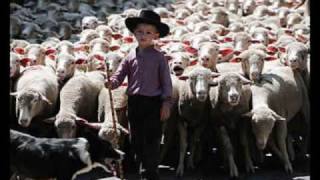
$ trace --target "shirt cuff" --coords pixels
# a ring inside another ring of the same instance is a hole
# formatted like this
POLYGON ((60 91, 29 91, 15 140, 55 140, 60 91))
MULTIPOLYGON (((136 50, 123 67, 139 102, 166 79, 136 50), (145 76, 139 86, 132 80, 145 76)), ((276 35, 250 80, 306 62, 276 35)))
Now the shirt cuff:
POLYGON ((166 98, 164 98, 162 104, 162 106, 166 106, 170 108, 171 108, 173 103, 172 102, 172 98, 168 97, 166 98))

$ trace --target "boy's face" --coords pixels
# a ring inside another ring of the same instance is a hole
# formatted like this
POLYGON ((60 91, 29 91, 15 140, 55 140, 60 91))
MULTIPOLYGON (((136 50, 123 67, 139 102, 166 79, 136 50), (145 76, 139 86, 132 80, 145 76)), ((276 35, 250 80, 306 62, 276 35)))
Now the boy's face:
POLYGON ((159 38, 159 34, 155 26, 148 24, 138 24, 134 31, 134 35, 137 41, 138 41, 139 47, 143 47, 141 48, 147 47, 151 45, 153 45, 153 40, 157 39, 159 38))

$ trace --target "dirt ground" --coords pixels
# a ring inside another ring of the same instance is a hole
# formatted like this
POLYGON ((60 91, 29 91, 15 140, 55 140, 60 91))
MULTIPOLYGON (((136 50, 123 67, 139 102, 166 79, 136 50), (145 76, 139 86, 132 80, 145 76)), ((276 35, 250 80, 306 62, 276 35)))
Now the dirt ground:
MULTIPOLYGON (((255 174, 248 174, 244 173, 244 169, 240 169, 240 175, 239 180, 310 180, 310 159, 306 159, 298 161, 293 161, 292 164, 294 169, 294 173, 290 175, 285 172, 281 164, 278 159, 270 157, 266 157, 260 168, 257 168, 255 174)), ((160 180, 222 180, 229 180, 228 173, 224 168, 218 166, 213 164, 214 158, 211 162, 207 163, 205 167, 197 167, 199 168, 194 170, 186 169, 183 177, 179 178, 175 176, 175 169, 171 167, 167 166, 163 166, 162 168, 159 168, 160 176, 160 180)), ((132 168, 125 173, 125 179, 132 180, 139 180, 139 176, 132 168)))

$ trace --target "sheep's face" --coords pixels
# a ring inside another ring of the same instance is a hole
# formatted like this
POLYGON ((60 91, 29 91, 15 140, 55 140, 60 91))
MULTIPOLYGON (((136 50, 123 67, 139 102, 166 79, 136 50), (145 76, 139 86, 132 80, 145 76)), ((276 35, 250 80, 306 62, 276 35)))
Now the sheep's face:
POLYGON ((302 71, 306 69, 307 67, 308 51, 306 47, 300 47, 298 48, 294 47, 290 48, 290 45, 285 56, 285 60, 290 67, 294 70, 298 70, 302 71))
POLYGON ((237 55, 241 53, 243 51, 248 49, 248 48, 251 44, 250 37, 245 35, 238 35, 240 36, 235 36, 234 41, 233 40, 235 53, 237 55))
POLYGON ((85 43, 89 44, 91 40, 96 39, 94 38, 99 38, 99 34, 98 34, 95 32, 87 32, 89 33, 85 33, 81 35, 79 42, 84 43, 85 43))
POLYGON ((237 14, 239 5, 239 2, 237 1, 226 1, 228 2, 226 6, 228 6, 226 8, 231 12, 235 14, 237 14))
POLYGON ((284 27, 287 25, 287 17, 289 13, 289 9, 285 8, 280 8, 278 14, 280 20, 280 24, 283 28, 284 27))
POLYGON ((67 78, 72 76, 75 70, 75 60, 73 56, 69 55, 60 55, 59 57, 58 55, 57 62, 56 75, 58 76, 58 80, 61 81, 65 80, 67 78))
POLYGON ((253 13, 255 17, 260 17, 267 16, 269 12, 267 6, 266 6, 260 5, 262 6, 259 6, 255 9, 253 13))
POLYGON ((72 55, 74 54, 74 48, 73 44, 69 43, 62 43, 58 45, 56 49, 57 50, 57 54, 61 54, 64 53, 72 55))
POLYGON ((183 20, 190 15, 190 12, 185 9, 180 10, 175 12, 175 17, 180 20, 183 20))
POLYGON ((294 30, 294 35, 298 41, 305 43, 308 41, 309 41, 310 36, 310 32, 309 28, 308 28, 305 26, 301 27, 296 27, 294 30))
POLYGON ((98 19, 95 17, 84 17, 82 20, 82 30, 87 29, 95 29, 98 25, 98 19))
POLYGON ((287 28, 292 28, 295 24, 299 24, 302 20, 302 17, 300 15, 296 14, 289 14, 287 18, 287 28))
POLYGON ((223 11, 216 11, 212 13, 212 15, 211 19, 213 23, 215 23, 223 25, 227 25, 228 20, 229 22, 228 18, 228 14, 223 11))
POLYGON ((243 2, 242 11, 243 12, 243 16, 245 16, 253 13, 255 8, 256 8, 256 4, 255 1, 251 0, 247 0, 243 2))
POLYGON ((115 53, 110 53, 112 54, 108 54, 106 58, 106 63, 108 63, 109 67, 109 72, 111 76, 115 71, 116 71, 122 60, 123 56, 119 54, 115 53))
POLYGON ((109 50, 109 45, 107 41, 103 41, 105 42, 97 42, 93 44, 92 43, 91 51, 101 51, 105 53, 107 53, 109 50))
POLYGON ((196 97, 196 99, 200 101, 200 102, 204 102, 207 99, 209 87, 208 84, 210 76, 209 78, 209 76, 205 74, 200 74, 201 73, 197 74, 192 74, 189 79, 190 79, 190 84, 196 97))
POLYGON ((10 78, 14 77, 18 72, 19 74, 20 68, 19 60, 20 60, 19 56, 13 53, 10 53, 10 78))
POLYGON ((58 114, 56 117, 55 125, 57 134, 59 138, 75 138, 76 136, 76 118, 70 115, 62 114, 58 114))
POLYGON ((182 74, 183 74, 184 69, 188 66, 189 62, 188 56, 187 55, 183 56, 184 55, 180 55, 176 54, 178 55, 172 55, 173 58, 171 62, 170 63, 170 67, 171 71, 174 75, 179 76, 182 74))
POLYGON ((112 33, 112 30, 110 28, 106 29, 97 31, 100 38, 107 40, 109 42, 111 42, 112 38, 111 40, 112 36, 111 37, 112 33))
POLYGON ((284 120, 284 118, 283 118, 270 109, 266 107, 259 107, 259 108, 252 110, 252 120, 251 120, 253 132, 256 138, 256 144, 259 149, 262 150, 265 148, 268 140, 268 138, 271 133, 274 126, 276 120, 284 120))
POLYGON ((219 53, 219 47, 218 46, 211 48, 205 47, 200 49, 199 58, 198 63, 204 67, 211 68, 215 68, 216 66, 217 60, 219 53))
POLYGON ((40 92, 30 91, 22 91, 24 92, 17 93, 17 100, 16 98, 17 104, 18 122, 20 126, 27 127, 30 125, 32 119, 41 112, 44 106, 43 102, 45 97, 39 93, 40 92))
POLYGON ((179 79, 188 79, 188 83, 190 88, 193 95, 198 101, 203 102, 207 100, 209 88, 209 84, 212 82, 212 78, 216 77, 217 75, 217 73, 212 72, 208 69, 203 67, 193 69, 188 75, 183 75, 179 76, 179 79))
POLYGON ((234 22, 235 23, 230 24, 229 26, 229 30, 232 32, 239 32, 244 31, 244 26, 242 24, 234 22))
POLYGON ((226 102, 232 106, 235 106, 239 104, 241 95, 242 88, 242 84, 241 79, 239 76, 235 75, 225 75, 219 82, 219 92, 221 93, 222 99, 225 103, 226 102))
POLYGON ((40 64, 40 62, 44 59, 45 55, 45 50, 39 46, 31 46, 26 48, 26 53, 25 57, 29 59, 30 61, 30 65, 35 65, 40 64))
POLYGON ((248 76, 250 80, 251 80, 254 82, 258 82, 260 79, 264 65, 264 57, 262 54, 258 54, 252 53, 254 54, 249 54, 249 57, 245 58, 242 59, 241 64, 242 62, 242 67, 244 74, 248 76))
POLYGON ((257 31, 253 33, 252 37, 254 41, 253 42, 261 43, 265 45, 266 47, 269 43, 269 39, 267 31, 261 31, 257 30, 257 31))

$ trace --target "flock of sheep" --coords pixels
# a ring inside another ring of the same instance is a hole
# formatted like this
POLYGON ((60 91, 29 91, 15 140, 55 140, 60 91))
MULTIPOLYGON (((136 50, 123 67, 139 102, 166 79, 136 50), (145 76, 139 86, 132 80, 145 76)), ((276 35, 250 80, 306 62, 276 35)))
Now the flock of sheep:
MULTIPOLYGON (((95 132, 96 138, 111 143, 113 148, 123 148, 130 133, 126 115, 127 98, 126 91, 127 83, 112 91, 115 108, 117 132, 114 132, 109 91, 105 87, 107 65, 109 69, 108 74, 112 74, 131 49, 137 46, 133 36, 125 26, 124 18, 138 16, 140 8, 151 8, 161 16, 162 20, 170 26, 170 34, 154 43, 156 48, 164 54, 170 67, 173 89, 171 116, 163 125, 163 138, 161 152, 161 160, 165 159, 174 144, 179 144, 179 155, 176 170, 177 176, 183 176, 186 167, 195 168, 203 158, 207 158, 202 154, 204 141, 214 138, 211 143, 219 151, 229 177, 239 177, 239 166, 243 164, 245 172, 254 173, 255 167, 260 165, 267 150, 271 151, 282 165, 285 172, 290 173, 294 171, 292 164, 296 158, 309 158, 309 139, 310 117, 309 92, 310 70, 310 28, 309 1, 291 0, 226 0, 154 1, 150 0, 122 1, 76 0, 51 2, 47 0, 26 1, 22 4, 10 3, 10 35, 11 39, 10 66, 10 127, 36 137, 59 138, 69 138, 86 137, 87 130, 95 132)), ((19 175, 19 162, 14 162, 11 166, 19 175)))

